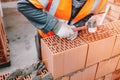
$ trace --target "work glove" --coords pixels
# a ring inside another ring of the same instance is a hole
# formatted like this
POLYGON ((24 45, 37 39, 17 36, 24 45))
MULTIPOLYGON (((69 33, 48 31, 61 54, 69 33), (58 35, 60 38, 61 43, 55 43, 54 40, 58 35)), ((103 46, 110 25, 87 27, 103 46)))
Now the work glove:
POLYGON ((69 40, 73 40, 77 37, 78 33, 78 31, 74 31, 74 29, 77 27, 73 26, 69 26, 72 30, 72 31, 69 37, 66 38, 69 40))
POLYGON ((73 40, 77 37, 78 33, 79 32, 75 32, 74 33, 73 28, 75 28, 75 27, 68 25, 64 23, 58 23, 53 30, 55 34, 59 36, 61 38, 66 38, 70 40, 73 40))

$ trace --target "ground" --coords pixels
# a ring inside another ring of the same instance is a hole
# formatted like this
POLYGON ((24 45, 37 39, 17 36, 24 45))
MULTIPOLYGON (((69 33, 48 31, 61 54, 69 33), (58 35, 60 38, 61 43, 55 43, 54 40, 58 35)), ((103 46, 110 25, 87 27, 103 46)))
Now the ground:
POLYGON ((16 2, 14 2, 9 5, 9 2, 8 4, 4 4, 3 7, 4 17, 3 17, 5 25, 5 29, 6 31, 7 37, 9 41, 10 56, 11 66, 9 67, 4 68, 0 69, 0 74, 6 73, 9 72, 16 70, 14 69, 22 68, 26 67, 37 61, 37 55, 34 37, 35 37, 36 32, 37 34, 37 29, 33 26, 29 22, 24 16, 17 11, 16 6, 16 2))

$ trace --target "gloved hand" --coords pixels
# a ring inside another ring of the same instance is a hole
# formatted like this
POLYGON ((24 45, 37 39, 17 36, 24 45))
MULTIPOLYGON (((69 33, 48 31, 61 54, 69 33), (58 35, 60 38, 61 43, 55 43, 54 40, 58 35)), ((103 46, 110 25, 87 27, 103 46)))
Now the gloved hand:
POLYGON ((70 40, 73 40, 77 37, 78 33, 77 31, 75 32, 74 33, 73 28, 75 28, 75 26, 71 26, 64 23, 60 23, 59 26, 57 26, 56 30, 54 29, 55 34, 59 36, 61 38, 66 38, 70 40), (59 27, 59 28, 58 29, 58 27, 59 27))
POLYGON ((71 26, 69 27, 73 30, 72 31, 69 37, 66 38, 69 40, 73 40, 77 37, 78 33, 78 31, 74 31, 74 30, 76 27, 75 26, 71 26))

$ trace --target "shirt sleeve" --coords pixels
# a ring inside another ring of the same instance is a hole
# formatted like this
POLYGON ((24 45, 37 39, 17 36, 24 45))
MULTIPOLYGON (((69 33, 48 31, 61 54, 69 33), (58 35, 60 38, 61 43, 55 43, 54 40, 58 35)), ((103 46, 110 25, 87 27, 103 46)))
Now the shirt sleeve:
POLYGON ((53 29, 56 25, 57 24, 59 23, 58 19, 57 19, 53 16, 39 8, 36 7, 27 0, 22 0, 20 1, 19 1, 17 5, 17 9, 30 21, 33 25, 34 26, 39 29, 40 29, 45 33, 49 32, 49 31, 53 30, 53 29))

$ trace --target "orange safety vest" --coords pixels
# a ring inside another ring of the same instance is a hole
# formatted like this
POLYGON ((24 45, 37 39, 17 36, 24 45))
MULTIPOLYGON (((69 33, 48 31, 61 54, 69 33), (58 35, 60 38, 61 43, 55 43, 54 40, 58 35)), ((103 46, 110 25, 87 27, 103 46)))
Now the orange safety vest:
MULTIPOLYGON (((47 11, 52 15, 59 19, 69 21, 70 17, 71 17, 72 9, 72 0, 29 0, 35 7, 46 10, 47 11)), ((106 9, 104 9, 108 1, 109 0, 87 0, 86 2, 75 18, 74 17, 73 22, 76 22, 82 19, 91 13, 95 11, 96 12, 101 13, 101 12, 106 9)), ((43 37, 46 37, 54 35, 55 34, 51 31, 46 34, 43 33, 42 30, 38 30, 39 34, 43 37)))

